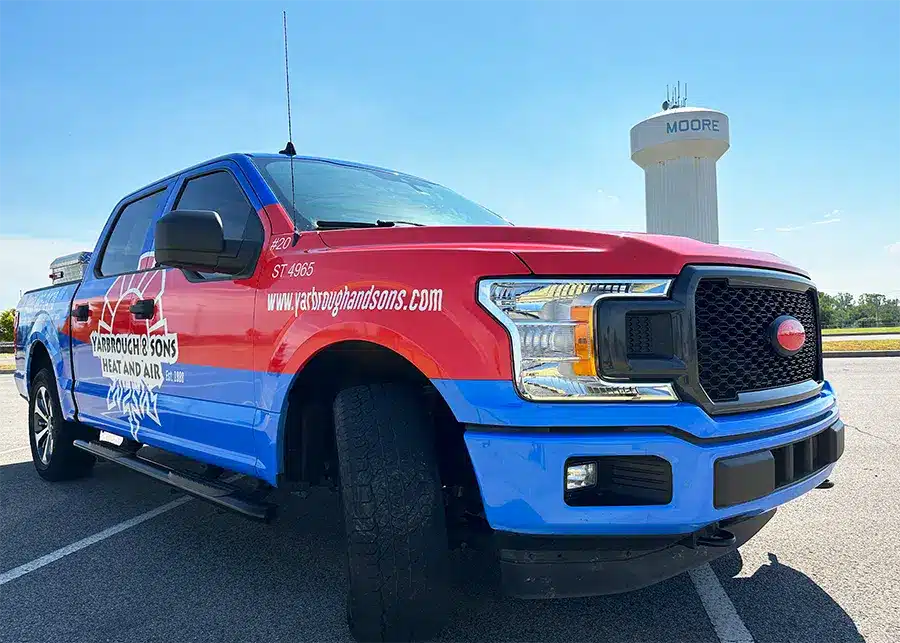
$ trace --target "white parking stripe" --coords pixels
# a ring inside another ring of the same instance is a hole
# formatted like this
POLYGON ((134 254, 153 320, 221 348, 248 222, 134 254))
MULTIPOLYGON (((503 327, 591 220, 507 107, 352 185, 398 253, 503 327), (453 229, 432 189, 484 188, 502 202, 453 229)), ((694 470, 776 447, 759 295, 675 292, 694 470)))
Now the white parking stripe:
POLYGON ((31 449, 30 448, 30 446, 22 446, 24 447, 20 447, 4 450, 5 451, 0 451, 0 455, 4 455, 7 454, 22 451, 31 449))
POLYGON ((56 561, 62 558, 160 515, 178 507, 193 499, 189 496, 184 496, 150 511, 144 513, 66 546, 48 554, 0 574, 0 586, 24 575, 56 561))
MULTIPOLYGON (((179 498, 161 506, 68 545, 8 571, 0 574, 0 586, 24 575, 43 567, 69 555, 154 518, 193 500, 192 496, 183 496, 179 498)), ((224 482, 230 483, 242 477, 241 473, 225 478, 224 482)))
POLYGON ((710 620, 721 643, 754 643, 754 639, 744 624, 711 567, 706 564, 689 572, 692 580, 710 620))

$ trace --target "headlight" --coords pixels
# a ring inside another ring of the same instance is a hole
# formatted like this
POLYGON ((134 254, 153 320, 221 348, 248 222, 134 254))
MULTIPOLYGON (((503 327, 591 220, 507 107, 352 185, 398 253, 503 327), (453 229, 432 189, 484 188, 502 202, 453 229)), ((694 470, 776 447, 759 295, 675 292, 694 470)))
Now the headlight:
POLYGON ((522 397, 535 401, 566 400, 641 401, 645 400, 670 401, 678 399, 670 382, 657 384, 610 382, 603 379, 598 372, 595 350, 594 306, 601 299, 607 297, 666 297, 672 280, 664 279, 588 280, 510 279, 483 279, 479 284, 479 302, 510 332, 516 384, 522 397))

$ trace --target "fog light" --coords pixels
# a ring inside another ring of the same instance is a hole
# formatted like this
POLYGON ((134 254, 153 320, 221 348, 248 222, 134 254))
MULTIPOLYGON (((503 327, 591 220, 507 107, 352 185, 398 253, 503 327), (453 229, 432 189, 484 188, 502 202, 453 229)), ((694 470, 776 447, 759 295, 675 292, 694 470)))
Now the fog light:
POLYGON ((571 465, 566 468, 566 490, 568 491, 594 486, 597 482, 597 466, 595 462, 585 463, 571 465))

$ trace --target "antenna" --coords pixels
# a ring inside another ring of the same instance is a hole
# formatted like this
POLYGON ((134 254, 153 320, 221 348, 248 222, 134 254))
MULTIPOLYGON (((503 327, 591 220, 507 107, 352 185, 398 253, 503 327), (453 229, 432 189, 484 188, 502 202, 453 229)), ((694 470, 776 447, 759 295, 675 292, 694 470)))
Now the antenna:
POLYGON ((293 158, 296 154, 296 150, 292 140, 291 103, 289 75, 288 38, 286 11, 283 11, 283 27, 285 59, 286 95, 287 105, 287 118, 289 139, 284 149, 278 152, 289 157, 291 181, 291 195, 290 199, 291 213, 291 220, 294 227, 293 241, 292 246, 296 244, 299 238, 299 234, 296 223, 294 165, 293 158))

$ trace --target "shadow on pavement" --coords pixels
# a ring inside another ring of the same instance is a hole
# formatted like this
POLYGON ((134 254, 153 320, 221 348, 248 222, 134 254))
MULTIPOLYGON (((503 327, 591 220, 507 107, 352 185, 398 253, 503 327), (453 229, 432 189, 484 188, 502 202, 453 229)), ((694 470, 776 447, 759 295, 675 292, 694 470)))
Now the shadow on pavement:
POLYGON ((776 554, 768 553, 769 563, 760 567, 750 577, 737 577, 743 567, 743 559, 738 551, 710 563, 739 614, 757 643, 771 642, 852 643, 865 641, 851 617, 834 599, 813 580, 801 572, 780 562, 776 554))
MULTIPOLYGON (((275 492, 283 513, 272 526, 253 523, 195 501, 13 581, 0 592, 0 641, 76 641, 121 640, 148 642, 247 640, 284 641, 348 641, 345 622, 346 560, 338 495, 317 489, 304 501, 287 492, 275 492), (54 610, 39 612, 30 607, 46 599, 52 593, 54 610)), ((454 580, 450 623, 440 641, 578 641, 686 643, 714 643, 718 641, 688 574, 629 594, 579 599, 529 601, 506 598, 498 593, 496 567, 489 555, 466 551, 453 553, 454 580)), ((177 495, 165 487, 110 465, 99 465, 91 479, 51 486, 38 479, 28 462, 0 467, 3 571, 157 506, 177 495)), ((863 641, 849 615, 808 577, 774 558, 749 578, 736 577, 744 563, 737 553, 712 563, 755 641, 849 642, 863 641)))

